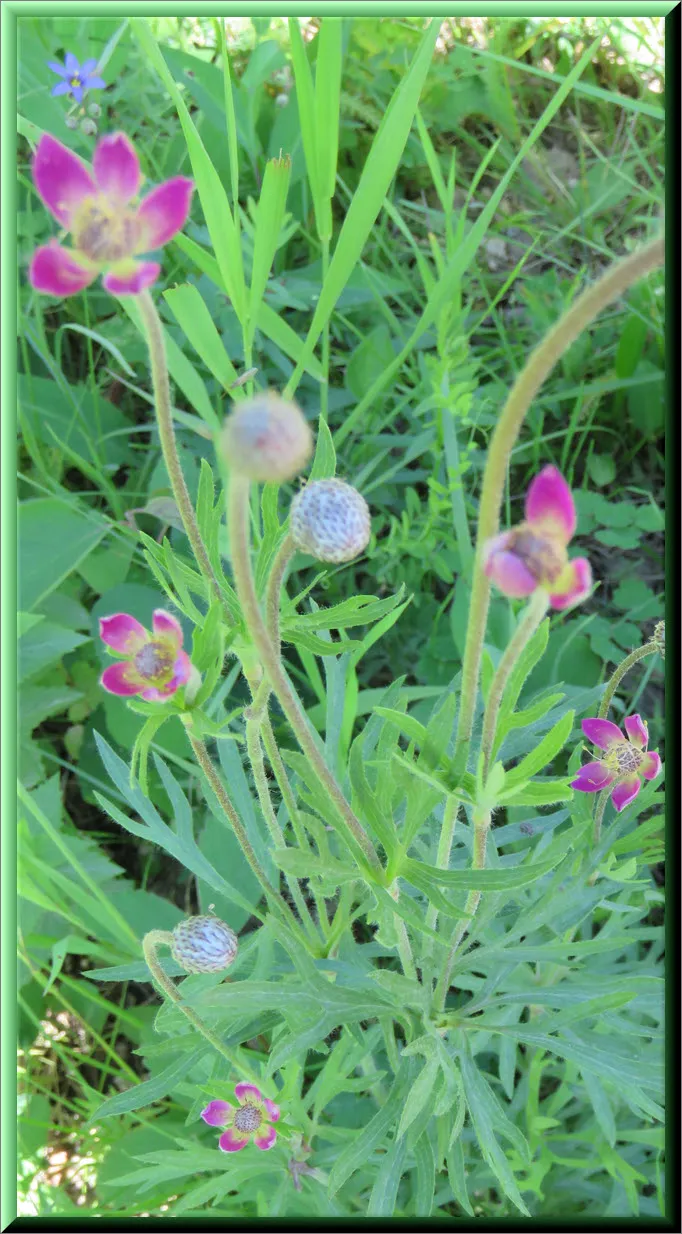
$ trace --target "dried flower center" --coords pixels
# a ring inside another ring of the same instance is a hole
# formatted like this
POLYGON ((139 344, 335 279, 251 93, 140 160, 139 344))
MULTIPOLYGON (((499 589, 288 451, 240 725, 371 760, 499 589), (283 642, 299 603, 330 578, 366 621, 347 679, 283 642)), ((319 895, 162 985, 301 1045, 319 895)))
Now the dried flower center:
POLYGON ((540 536, 526 524, 522 523, 510 532, 505 550, 513 553, 520 558, 538 583, 553 583, 560 575, 566 566, 567 558, 564 546, 551 538, 540 536))
POLYGON ((238 1109, 235 1114, 234 1125, 237 1130, 245 1132, 253 1132, 257 1130, 261 1124, 263 1116, 260 1110, 255 1105, 247 1104, 238 1109))
POLYGON ((137 251, 140 238, 139 224, 134 212, 119 204, 114 204, 101 196, 86 199, 76 213, 72 228, 75 247, 93 262, 102 263, 112 263, 131 256, 137 251))
POLYGON ((644 756, 634 745, 627 741, 617 741, 612 744, 605 753, 603 760, 611 772, 619 776, 626 776, 638 771, 644 756))
POLYGON ((150 642, 144 645, 134 658, 134 665, 141 676, 148 680, 155 681, 169 680, 172 675, 175 659, 174 651, 166 644, 161 642, 150 642))

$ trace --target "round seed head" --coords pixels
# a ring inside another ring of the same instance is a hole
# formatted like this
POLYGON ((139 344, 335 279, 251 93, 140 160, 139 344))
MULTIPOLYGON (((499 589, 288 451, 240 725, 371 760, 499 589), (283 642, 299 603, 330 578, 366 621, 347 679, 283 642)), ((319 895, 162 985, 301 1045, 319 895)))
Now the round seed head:
POLYGON ((297 547, 320 560, 335 563, 350 561, 361 553, 369 542, 371 527, 369 509, 365 500, 355 488, 341 480, 330 478, 309 483, 295 497, 291 507, 290 533, 297 547))
POLYGON ((80 128, 84 135, 89 136, 94 136, 97 132, 97 127, 94 120, 86 117, 80 122, 80 128))
POLYGON ((291 479, 300 472, 311 454, 313 440, 311 430, 298 405, 283 399, 275 392, 267 392, 240 403, 226 420, 223 441, 228 467, 252 481, 281 483, 291 479))
POLYGON ((179 923, 172 932, 171 955, 187 972, 194 973, 219 972, 227 968, 235 959, 238 947, 237 935, 219 918, 207 915, 190 917, 179 923))

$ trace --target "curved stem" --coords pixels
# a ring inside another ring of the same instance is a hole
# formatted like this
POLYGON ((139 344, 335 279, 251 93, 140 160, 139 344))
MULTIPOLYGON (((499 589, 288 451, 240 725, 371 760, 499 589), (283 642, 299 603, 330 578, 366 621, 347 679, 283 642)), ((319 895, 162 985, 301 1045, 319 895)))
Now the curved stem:
MULTIPOLYGON (((460 922, 455 931, 434 996, 434 1009, 442 1012, 450 985, 450 978, 458 946, 471 923, 471 919, 476 913, 482 894, 480 890, 471 890, 465 905, 465 912, 469 915, 460 922)), ((491 813, 487 812, 478 818, 474 814, 474 849, 472 865, 473 870, 482 870, 485 866, 487 840, 491 819, 491 813)))
MULTIPOLYGON (((173 430, 169 381, 161 321, 149 291, 145 289, 137 298, 147 337, 158 428, 161 447, 172 490, 185 531, 201 574, 207 582, 214 596, 225 610, 225 600, 217 577, 212 566, 199 527, 182 471, 173 430)), ((233 625, 228 611, 228 625, 233 625)))
POLYGON ((158 948, 165 945, 171 947, 174 938, 170 932, 159 930, 153 930, 144 936, 142 944, 145 961, 156 983, 166 995, 178 1008, 207 1041, 239 1072, 252 1082, 259 1083, 259 1077, 245 1064, 237 1050, 229 1049, 220 1039, 201 1019, 195 1011, 183 1002, 181 994, 172 980, 164 971, 158 959, 158 948))
POLYGON ((481 492, 473 583, 462 671, 461 699, 457 738, 456 768, 461 771, 465 765, 472 730, 481 657, 489 604, 490 584, 483 571, 484 544, 497 532, 509 456, 526 414, 536 394, 556 363, 580 334, 611 303, 642 277, 664 263, 664 239, 658 236, 628 256, 612 265, 598 281, 584 291, 534 350, 514 383, 490 441, 481 492))
POLYGON ((547 593, 539 587, 532 597, 499 663, 492 681, 484 713, 482 737, 483 769, 483 781, 487 776, 493 751, 500 707, 505 689, 512 671, 524 649, 545 615, 549 601, 547 593))
POLYGON ((253 640, 265 673, 311 766, 327 791, 332 802, 368 863, 378 874, 383 874, 383 869, 369 837, 352 810, 314 741, 300 703, 290 685, 268 633, 260 610, 253 580, 249 553, 248 514, 249 481, 234 473, 229 480, 229 527, 232 563, 236 587, 247 628, 253 640))
POLYGON ((265 599, 266 619, 266 624, 270 639, 279 657, 280 651, 280 639, 279 626, 281 593, 284 576, 288 565, 297 548, 288 533, 283 540, 275 557, 268 580, 265 599))
POLYGON ((657 641, 652 640, 629 654, 615 670, 606 687, 600 705, 598 713, 598 718, 606 718, 611 702, 622 679, 637 662, 649 655, 660 651, 660 647, 657 641))

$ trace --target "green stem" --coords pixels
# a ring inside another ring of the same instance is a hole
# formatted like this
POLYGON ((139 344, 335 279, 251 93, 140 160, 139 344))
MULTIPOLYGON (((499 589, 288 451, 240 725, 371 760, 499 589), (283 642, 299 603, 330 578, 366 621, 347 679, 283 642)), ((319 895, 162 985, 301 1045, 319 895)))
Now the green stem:
POLYGON ((599 280, 582 293, 532 353, 513 385, 489 444, 480 500, 473 583, 462 672, 461 698, 457 737, 456 770, 464 770, 472 730, 481 657, 489 604, 490 584, 482 569, 486 542, 496 534, 510 454, 529 408, 536 394, 556 363, 576 339, 605 308, 642 277, 662 265, 664 258, 664 239, 659 235, 638 250, 612 265, 599 280))
MULTIPOLYGON (((436 864, 437 868, 444 870, 449 869, 450 858, 456 823, 460 803, 458 798, 451 794, 446 799, 437 853, 436 864)), ((427 913, 426 924, 430 928, 435 930, 438 918, 438 907, 430 905, 427 913)))
POLYGON ((183 1002, 182 997, 174 982, 165 973, 158 959, 158 948, 165 945, 171 947, 174 938, 170 932, 159 930, 152 930, 144 936, 142 944, 145 961, 156 983, 166 995, 210 1044, 242 1075, 248 1080, 254 1083, 260 1083, 259 1078, 244 1062, 238 1051, 230 1049, 220 1039, 201 1019, 194 1010, 183 1002))
POLYGON ((503 695, 511 674, 522 652, 544 617, 547 610, 549 599, 547 594, 542 588, 538 588, 532 597, 500 661, 492 681, 484 713, 482 737, 483 769, 483 781, 486 779, 493 752, 500 707, 503 695))
POLYGON ((599 795, 596 806, 593 827, 593 845, 596 846, 600 840, 602 823, 606 805, 612 790, 611 785, 602 790, 599 795))
POLYGON ((145 289, 137 298, 147 337, 159 436, 163 456, 176 504, 188 539, 201 574, 207 582, 214 596, 228 614, 228 625, 232 625, 220 585, 212 566, 200 531, 180 464, 172 420, 169 379, 161 321, 149 291, 145 289))
POLYGON ((296 548, 291 536, 287 534, 281 544, 275 557, 268 580, 265 599, 266 619, 266 625, 271 642, 279 657, 280 651, 280 636, 279 629, 281 594, 285 572, 290 561, 295 552, 296 548))
MULTIPOLYGON (((322 340, 322 366, 324 379, 320 385, 320 418, 326 423, 328 419, 328 401, 330 354, 330 323, 328 319, 323 329, 322 340)), ((322 287, 325 286, 330 260, 330 239, 326 237, 321 239, 322 251, 322 287)))
MULTIPOLYGON (((450 984, 450 978, 458 946, 471 923, 471 919, 476 913, 482 894, 479 890, 471 890, 465 905, 465 911, 468 916, 460 922, 455 931, 434 995, 434 1009, 438 1012, 443 1010, 450 984)), ((474 849, 472 865, 473 870, 482 870, 485 866, 487 839, 492 815, 488 812, 478 817, 474 814, 474 849)))
POLYGON ((301 706, 284 672, 263 620, 254 586, 249 553, 248 518, 249 480, 233 473, 229 487, 229 528, 234 579, 246 626, 253 640, 264 670, 305 755, 369 864, 378 874, 383 875, 383 870, 369 837, 352 810, 314 742, 301 706))
POLYGON ((606 687, 600 705, 598 713, 598 718, 606 718, 611 702, 622 679, 637 662, 649 655, 660 651, 659 643, 652 640, 629 654, 615 670, 606 687))

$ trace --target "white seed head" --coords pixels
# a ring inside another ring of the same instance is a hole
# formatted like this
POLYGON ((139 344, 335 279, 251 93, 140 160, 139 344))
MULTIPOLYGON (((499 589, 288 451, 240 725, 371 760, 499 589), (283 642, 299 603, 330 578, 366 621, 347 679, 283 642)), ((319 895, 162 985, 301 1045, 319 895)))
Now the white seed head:
POLYGON ((312 432, 300 409, 295 403, 286 401, 274 392, 265 392, 240 403, 226 420, 223 439, 226 461, 231 469, 252 481, 281 483, 291 479, 301 471, 311 454, 313 441, 312 432))
POLYGON ((238 947, 238 939, 230 927, 217 917, 206 915, 190 917, 179 923, 172 932, 171 954, 178 964, 191 973, 219 972, 227 968, 235 959, 238 947))
POLYGON ((369 541, 371 528, 369 508, 364 498, 355 488, 341 480, 330 478, 309 483, 295 497, 291 507, 290 534, 297 547, 320 560, 335 563, 350 561, 365 549, 369 541))

